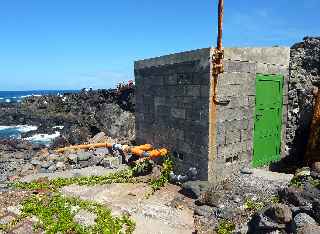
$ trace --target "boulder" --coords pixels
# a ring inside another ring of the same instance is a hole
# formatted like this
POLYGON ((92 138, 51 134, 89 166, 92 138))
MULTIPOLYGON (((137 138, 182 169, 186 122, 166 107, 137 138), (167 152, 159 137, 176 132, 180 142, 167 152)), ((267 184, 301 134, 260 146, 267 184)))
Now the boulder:
POLYGON ((287 205, 283 204, 277 204, 270 206, 265 212, 265 214, 273 220, 275 220, 277 223, 284 224, 290 223, 292 220, 292 214, 291 210, 287 205))
POLYGON ((49 162, 45 162, 41 164, 41 167, 47 169, 53 165, 55 164, 51 161, 47 161, 49 162))
POLYGON ((103 167, 108 168, 118 168, 120 166, 121 162, 121 160, 117 157, 106 157, 108 158, 104 158, 100 163, 103 167))
POLYGON ((300 188, 289 187, 283 189, 278 192, 281 199, 281 200, 285 201, 290 204, 297 207, 304 206, 305 206, 309 203, 302 197, 302 192, 304 191, 300 188))
POLYGON ((182 184, 182 190, 181 192, 185 195, 190 197, 194 199, 198 199, 200 196, 202 194, 207 191, 208 191, 209 187, 209 182, 207 181, 201 181, 197 180, 199 181, 188 181, 182 184))
POLYGON ((249 233, 268 233, 279 230, 285 230, 286 228, 286 224, 280 224, 273 220, 262 212, 260 212, 255 214, 254 214, 248 225, 249 225, 249 233))
POLYGON ((90 152, 84 151, 86 152, 79 152, 77 156, 77 160, 80 161, 86 161, 90 159, 92 155, 90 152))
POLYGON ((196 206, 194 211, 195 215, 203 216, 208 218, 213 214, 214 210, 215 209, 211 207, 206 205, 202 205, 204 206, 196 206))
POLYGON ((293 226, 294 230, 296 230, 296 231, 302 228, 307 225, 318 225, 317 223, 312 217, 305 213, 299 213, 294 217, 293 226))

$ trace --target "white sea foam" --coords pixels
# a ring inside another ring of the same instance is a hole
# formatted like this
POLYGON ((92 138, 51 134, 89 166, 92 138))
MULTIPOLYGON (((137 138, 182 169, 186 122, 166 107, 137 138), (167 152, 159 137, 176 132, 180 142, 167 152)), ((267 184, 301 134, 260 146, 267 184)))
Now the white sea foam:
POLYGON ((11 99, 5 99, 5 102, 10 103, 11 101, 11 99))
POLYGON ((19 131, 23 133, 24 133, 37 130, 38 128, 37 126, 25 125, 19 125, 17 126, 19 131))
POLYGON ((31 131, 37 130, 38 128, 37 126, 25 125, 19 125, 15 126, 0 126, 0 131, 2 130, 15 129, 20 132, 25 133, 31 131))
POLYGON ((25 96, 21 96, 21 98, 25 98, 33 96, 31 95, 23 95, 25 96))
POLYGON ((55 126, 51 128, 56 129, 60 129, 60 130, 64 129, 64 126, 55 126))
POLYGON ((53 134, 38 134, 34 135, 31 137, 25 138, 25 140, 46 144, 50 144, 54 139, 60 136, 60 132, 57 131, 53 134))

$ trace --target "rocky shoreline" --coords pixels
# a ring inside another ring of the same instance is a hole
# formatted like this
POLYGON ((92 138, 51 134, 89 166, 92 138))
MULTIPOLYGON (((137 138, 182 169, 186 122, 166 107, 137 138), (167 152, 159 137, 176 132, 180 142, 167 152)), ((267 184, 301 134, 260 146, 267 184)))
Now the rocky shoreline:
POLYGON ((20 103, 0 103, 0 125, 6 126, 27 125, 38 126, 37 130, 21 134, 23 139, 36 134, 53 134, 57 131, 56 126, 61 127, 61 137, 56 140, 53 145, 55 147, 60 145, 77 144, 85 142, 90 138, 100 132, 104 132, 109 136, 115 139, 134 140, 134 87, 122 91, 114 90, 82 90, 78 93, 68 93, 61 95, 34 96, 26 98, 20 103))

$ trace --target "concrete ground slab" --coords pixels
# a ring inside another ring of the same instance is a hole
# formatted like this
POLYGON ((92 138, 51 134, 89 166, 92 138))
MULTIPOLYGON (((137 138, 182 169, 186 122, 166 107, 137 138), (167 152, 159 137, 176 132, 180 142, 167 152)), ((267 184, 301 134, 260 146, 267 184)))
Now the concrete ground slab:
POLYGON ((255 177, 261 178, 270 181, 275 181, 279 182, 288 183, 291 181, 294 176, 293 174, 289 174, 281 173, 274 172, 263 169, 254 169, 253 168, 252 173, 253 171, 252 176, 255 177))
POLYGON ((187 205, 179 208, 177 208, 171 205, 173 200, 181 195, 177 192, 181 189, 178 186, 170 185, 160 190, 150 197, 146 199, 146 194, 150 191, 150 187, 145 184, 112 184, 108 185, 98 185, 93 187, 72 185, 62 189, 62 193, 68 196, 80 197, 81 199, 95 201, 106 205, 111 208, 114 215, 120 215, 124 213, 129 214, 136 223, 136 229, 135 234, 160 234, 164 233, 179 234, 184 234, 193 233, 194 229, 194 225, 193 212, 187 205))

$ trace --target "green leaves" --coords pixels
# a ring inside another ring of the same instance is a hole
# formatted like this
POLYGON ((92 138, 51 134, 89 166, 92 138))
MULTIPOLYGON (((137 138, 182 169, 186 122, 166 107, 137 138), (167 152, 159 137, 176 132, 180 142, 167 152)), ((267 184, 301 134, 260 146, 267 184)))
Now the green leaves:
POLYGON ((173 171, 173 161, 169 158, 168 158, 164 161, 163 166, 163 167, 161 171, 161 175, 160 178, 152 180, 150 183, 150 185, 153 191, 156 191, 160 189, 160 188, 165 186, 165 185, 169 180, 170 172, 173 171))
POLYGON ((133 233, 136 224, 126 216, 116 217, 112 217, 111 210, 98 203, 85 201, 75 198, 67 198, 58 193, 57 194, 40 196, 38 195, 34 195, 25 201, 23 203, 22 213, 26 216, 35 216, 39 218, 39 222, 37 223, 36 227, 44 229, 48 233, 69 233, 69 232, 82 234, 89 233, 108 233, 112 234, 117 233, 133 233), (77 207, 84 209, 97 215, 95 226, 85 227, 75 222, 74 217, 76 213, 73 207, 77 207))

